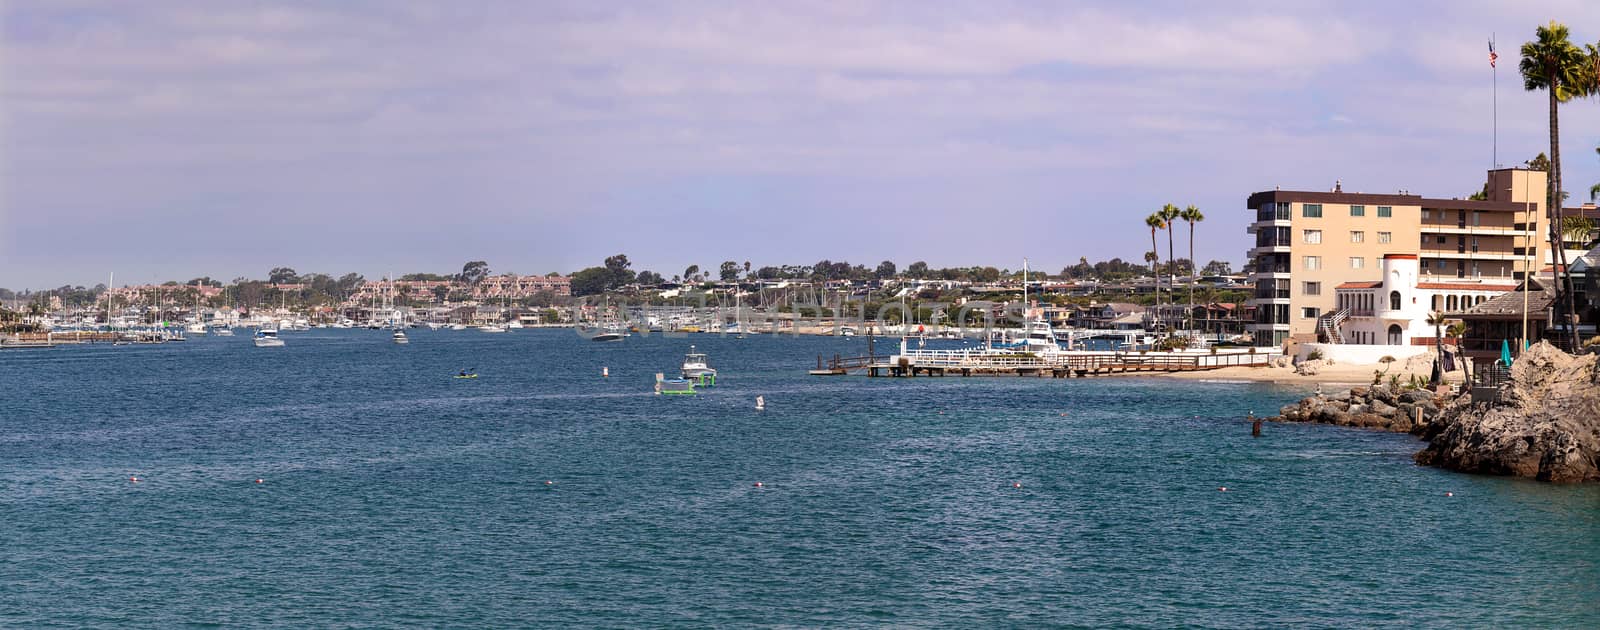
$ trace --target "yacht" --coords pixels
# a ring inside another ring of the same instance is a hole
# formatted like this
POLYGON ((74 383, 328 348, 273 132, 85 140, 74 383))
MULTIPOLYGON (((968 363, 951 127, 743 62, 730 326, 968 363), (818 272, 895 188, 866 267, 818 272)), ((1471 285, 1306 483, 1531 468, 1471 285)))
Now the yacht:
POLYGON ((404 331, 397 327, 393 332, 391 336, 393 343, 398 344, 408 344, 409 340, 404 331))
POLYGON ((513 330, 518 329, 522 329, 526 326, 518 319, 513 319, 506 324, 506 328, 513 330))
POLYGON ((225 337, 229 337, 234 336, 234 333, 230 326, 220 326, 213 329, 211 332, 214 336, 225 337))
POLYGON ((449 329, 453 331, 463 331, 467 328, 465 324, 458 323, 450 325, 449 329))
POLYGON ((707 376, 716 377, 717 370, 709 366, 706 354, 696 352, 695 346, 691 345, 689 352, 686 356, 681 369, 682 377, 688 379, 696 379, 707 376))
POLYGON ((601 329, 590 337, 590 341, 605 342, 609 342, 622 341, 626 336, 621 327, 612 324, 601 329))
POLYGON ((208 331, 204 323, 196 322, 187 325, 185 328, 186 333, 192 335, 206 335, 208 331))
POLYGON ((507 328, 503 325, 499 324, 485 324, 479 327, 479 331, 486 333, 503 333, 507 332, 507 328))
POLYGON ((280 347, 284 346, 284 342, 278 335, 278 330, 273 328, 261 328, 255 333, 254 340, 255 347, 280 347))

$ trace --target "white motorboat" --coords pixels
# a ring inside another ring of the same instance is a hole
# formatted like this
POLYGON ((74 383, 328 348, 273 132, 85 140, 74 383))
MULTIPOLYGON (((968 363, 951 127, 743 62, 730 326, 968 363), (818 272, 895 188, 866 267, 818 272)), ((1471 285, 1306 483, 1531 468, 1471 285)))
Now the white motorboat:
POLYGON ((486 333, 503 333, 507 332, 507 328, 503 325, 497 324, 487 324, 479 326, 479 331, 486 333))
POLYGON ((449 329, 453 331, 463 331, 467 329, 467 327, 465 324, 458 323, 450 325, 449 329))
POLYGON ((256 347, 281 347, 285 345, 283 340, 278 335, 278 330, 271 328, 261 328, 255 333, 253 342, 256 347))
POLYGON ((689 352, 686 356, 681 369, 682 377, 688 379, 696 379, 707 376, 715 377, 717 370, 709 366, 706 354, 696 352, 695 346, 691 345, 689 352))
POLYGON ((397 328, 393 332, 391 336, 393 343, 398 344, 409 344, 409 339, 403 330, 397 328))
POLYGON ((507 329, 521 329, 525 328, 524 324, 518 319, 513 319, 506 324, 507 329))
POLYGON ((185 330, 186 334, 193 335, 206 335, 208 331, 204 323, 198 322, 197 322, 186 325, 185 330))
POLYGON ((221 326, 214 328, 211 332, 212 335, 222 337, 229 337, 234 336, 233 330, 227 326, 221 326))

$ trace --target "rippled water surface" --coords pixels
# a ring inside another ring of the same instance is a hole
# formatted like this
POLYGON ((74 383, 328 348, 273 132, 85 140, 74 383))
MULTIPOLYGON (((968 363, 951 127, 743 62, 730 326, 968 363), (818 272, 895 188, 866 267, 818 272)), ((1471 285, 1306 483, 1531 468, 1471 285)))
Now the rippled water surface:
POLYGON ((88 347, 0 352, 0 627, 355 626, 1066 625, 1600 627, 1600 488, 1555 486, 1416 468, 1408 458, 1420 445, 1410 437, 1332 427, 1271 425, 1255 440, 1241 416, 1275 409, 1305 392, 1263 385, 1143 379, 873 379, 806 376, 817 354, 860 354, 866 340, 780 337, 635 337, 618 344, 593 344, 567 331, 414 332, 411 346, 394 346, 378 331, 288 333, 285 349, 255 349, 246 336, 142 347, 88 347), (723 371, 718 386, 692 398, 650 395, 654 373, 674 371, 692 341, 723 371), (481 379, 450 378, 470 367, 481 379))

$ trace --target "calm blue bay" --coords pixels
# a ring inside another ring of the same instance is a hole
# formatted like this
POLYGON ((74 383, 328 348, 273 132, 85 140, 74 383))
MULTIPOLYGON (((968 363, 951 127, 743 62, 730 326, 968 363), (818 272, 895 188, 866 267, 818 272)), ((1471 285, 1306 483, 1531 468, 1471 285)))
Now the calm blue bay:
POLYGON ((562 329, 499 334, 417 330, 403 347, 376 330, 288 332, 284 349, 254 349, 247 335, 154 346, 94 346, 0 352, 0 627, 489 627, 1190 625, 1216 627, 1600 627, 1600 489, 1461 475, 1412 465, 1413 437, 1324 426, 1268 425, 1262 438, 1250 438, 1245 412, 1267 413, 1307 393, 1305 388, 1144 378, 1038 379, 810 377, 816 354, 861 354, 865 339, 637 335, 619 344, 594 344, 562 329), (692 342, 723 372, 718 385, 691 398, 651 395, 654 373, 673 373, 692 342), (480 379, 451 378, 472 367, 480 379))

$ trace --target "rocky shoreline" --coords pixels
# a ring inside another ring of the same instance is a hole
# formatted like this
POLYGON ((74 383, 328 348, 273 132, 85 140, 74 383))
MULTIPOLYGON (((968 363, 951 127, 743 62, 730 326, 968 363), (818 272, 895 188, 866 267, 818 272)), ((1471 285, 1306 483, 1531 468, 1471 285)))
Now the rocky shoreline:
POLYGON ((1416 463, 1469 473, 1515 476, 1559 483, 1600 481, 1600 365, 1595 354, 1572 356, 1543 342, 1528 349, 1512 366, 1511 381, 1489 395, 1480 390, 1477 403, 1470 392, 1443 396, 1424 389, 1399 389, 1383 385, 1363 387, 1316 395, 1283 408, 1270 421, 1319 423, 1408 433, 1426 440, 1429 444, 1414 456, 1416 463))

